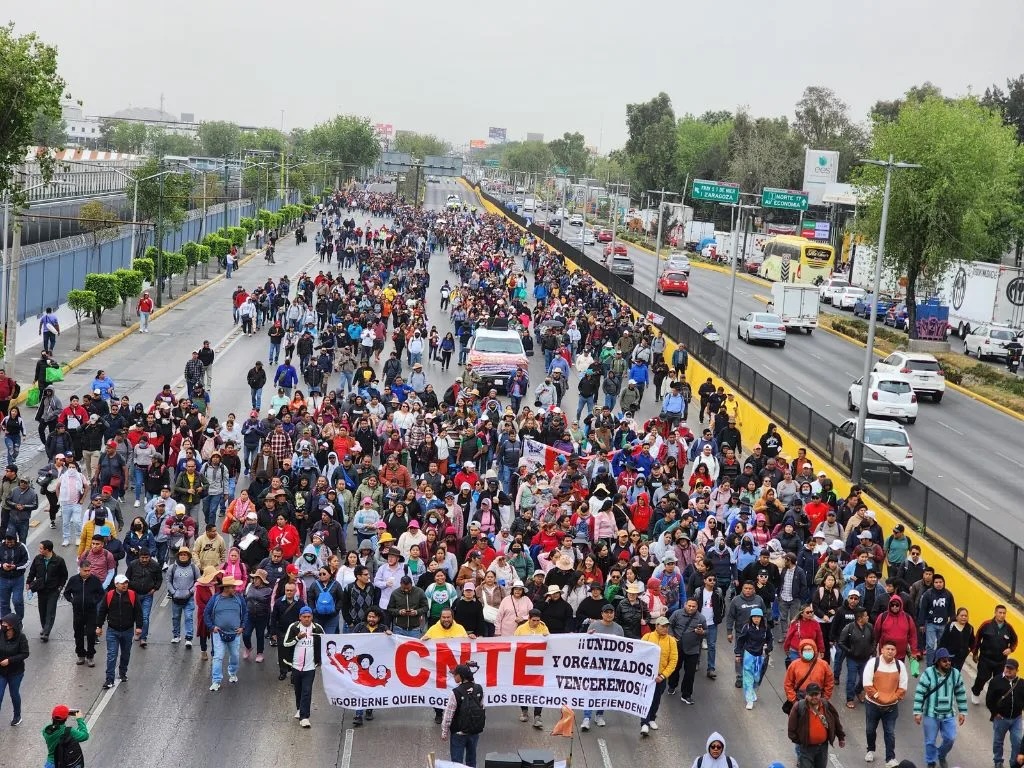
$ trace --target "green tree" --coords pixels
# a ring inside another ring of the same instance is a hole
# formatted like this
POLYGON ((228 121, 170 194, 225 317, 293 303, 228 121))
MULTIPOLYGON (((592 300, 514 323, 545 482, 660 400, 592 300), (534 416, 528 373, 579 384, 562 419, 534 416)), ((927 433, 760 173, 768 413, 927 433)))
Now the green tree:
POLYGON ((236 124, 224 121, 209 121, 200 123, 198 132, 204 155, 208 157, 214 157, 221 158, 238 154, 241 144, 241 131, 236 124))
POLYGON ((167 279, 166 284, 167 288, 168 298, 173 299, 173 283, 172 276, 186 274, 189 267, 187 257, 181 253, 164 252, 163 257, 163 274, 167 279))
POLYGON ((512 170, 530 173, 545 174, 555 162, 554 154, 548 145, 539 141, 537 142, 522 142, 505 152, 504 164, 512 170))
POLYGON ((758 193, 764 187, 797 188, 801 181, 803 162, 803 148, 798 138, 791 132, 788 121, 785 117, 752 119, 745 110, 737 112, 730 144, 730 160, 727 167, 727 180, 741 185, 742 189, 747 192, 758 193))
POLYGON ((89 240, 94 256, 98 258, 99 247, 102 243, 114 239, 120 232, 120 222, 117 212, 105 205, 100 200, 93 200, 83 204, 79 210, 78 225, 89 240))
POLYGON ((987 88, 981 100, 982 105, 989 107, 997 111, 1005 123, 1015 127, 1018 143, 1024 143, 1024 74, 1014 78, 1008 78, 1006 82, 1006 90, 1004 91, 997 85, 987 88))
POLYGON ((569 175, 578 176, 586 173, 589 157, 583 134, 576 132, 565 132, 561 138, 550 141, 548 145, 553 154, 555 164, 567 170, 569 175))
POLYGON ((67 298, 67 305, 73 311, 76 321, 76 344, 73 351, 81 351, 81 328, 84 320, 89 314, 94 312, 96 305, 96 292, 89 290, 73 289, 69 291, 67 298))
POLYGON ((186 266, 182 286, 182 292, 188 291, 188 285, 189 273, 197 274, 198 262, 198 244, 194 242, 186 242, 181 249, 181 254, 186 258, 186 266))
POLYGON ((913 86, 907 90, 903 98, 888 101, 884 100, 876 101, 870 111, 870 116, 873 122, 893 122, 898 119, 900 110, 905 103, 910 102, 919 103, 930 97, 943 98, 940 88, 928 81, 918 86, 913 86))
POLYGON ((411 154, 414 158, 421 159, 429 155, 441 156, 448 155, 452 149, 451 145, 446 141, 432 134, 422 134, 410 131, 404 131, 396 135, 392 149, 397 152, 403 152, 411 154))
POLYGON ((154 279, 156 249, 151 247, 147 249, 147 256, 136 258, 132 261, 132 270, 141 273, 145 282, 152 284, 154 279))
POLYGON ((48 112, 40 111, 36 116, 33 126, 33 140, 36 145, 61 149, 66 141, 67 125, 63 118, 55 119, 48 112))
POLYGON ((98 338, 103 338, 102 327, 102 317, 105 310, 117 307, 121 300, 118 282, 118 278, 111 274, 90 273, 86 275, 84 289, 94 293, 95 297, 93 316, 96 327, 98 338))
POLYGON ((254 131, 246 131, 241 133, 239 143, 241 148, 264 151, 271 151, 279 153, 289 148, 289 137, 276 128, 259 128, 254 131))
POLYGON ((309 132, 308 138, 310 152, 330 155, 333 166, 340 168, 343 178, 351 177, 358 168, 372 166, 380 156, 380 146, 368 118, 351 115, 339 115, 326 122, 315 125, 309 132))
POLYGON ((132 172, 134 178, 139 179, 138 188, 138 216, 140 221, 152 222, 155 226, 159 221, 160 227, 164 232, 178 230, 186 218, 193 183, 191 173, 163 173, 164 168, 157 159, 151 158, 132 172), (158 174, 163 174, 153 179, 158 174))
MULTIPOLYGON (((24 162, 27 148, 36 142, 35 129, 39 120, 57 122, 61 120, 61 99, 64 94, 65 82, 58 74, 57 49, 41 41, 36 34, 15 35, 13 22, 0 27, 0 191, 12 191, 16 203, 23 202, 16 186, 14 170, 24 162)), ((45 152, 39 161, 44 180, 51 180, 55 161, 45 152)))
POLYGON ((728 119, 720 119, 720 113, 707 113, 699 118, 687 113, 678 122, 676 129, 676 148, 675 152, 676 174, 678 178, 718 180, 725 178, 729 154, 729 142, 733 128, 732 114, 727 113, 728 119))
POLYGON ((628 138, 625 149, 630 162, 638 189, 672 188, 675 178, 676 121, 669 95, 662 92, 648 102, 626 105, 628 138))
POLYGON ((848 106, 831 89, 821 86, 808 86, 796 106, 793 132, 809 148, 839 151, 838 177, 845 180, 853 163, 863 152, 867 144, 865 132, 850 119, 848 106))
POLYGON ((124 120, 109 120, 101 122, 101 130, 103 142, 107 148, 117 152, 139 154, 145 150, 149 131, 144 123, 124 120))
POLYGON ((122 303, 121 312, 121 325, 125 327, 129 326, 128 319, 128 310, 129 302, 138 298, 142 292, 144 281, 143 273, 133 269, 118 269, 114 273, 117 283, 118 293, 122 303))
MULTIPOLYGON (((911 339, 916 337, 916 290, 919 277, 941 280, 951 262, 962 258, 996 262, 1013 236, 1012 223, 1021 221, 1022 213, 1017 191, 1024 157, 1013 128, 1003 124, 1001 118, 972 98, 950 101, 933 95, 922 100, 903 103, 895 122, 875 121, 870 150, 871 156, 921 164, 921 169, 894 171, 885 245, 885 261, 896 273, 907 277, 907 304, 911 339)), ((870 240, 877 241, 880 225, 885 168, 866 164, 855 169, 853 183, 870 192, 858 218, 858 230, 870 240)))
POLYGON ((161 157, 168 155, 189 157, 198 155, 201 150, 198 140, 192 136, 173 133, 159 128, 149 128, 146 133, 145 144, 148 151, 152 156, 161 157))

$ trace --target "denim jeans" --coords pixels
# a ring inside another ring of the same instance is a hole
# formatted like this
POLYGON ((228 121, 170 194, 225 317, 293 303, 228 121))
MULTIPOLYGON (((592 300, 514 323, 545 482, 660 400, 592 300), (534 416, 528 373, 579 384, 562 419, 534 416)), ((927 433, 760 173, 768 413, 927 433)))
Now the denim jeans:
POLYGON ((644 725, 656 720, 662 697, 666 688, 667 682, 665 679, 660 682, 656 682, 654 690, 654 694, 650 708, 646 716, 641 718, 640 723, 644 725))
POLYGON ((857 694, 863 690, 863 673, 867 660, 859 661, 849 657, 845 658, 847 672, 846 691, 846 701, 849 702, 854 700, 857 694))
POLYGON ((583 716, 585 719, 589 719, 595 716, 604 717, 605 711, 600 709, 595 711, 593 710, 586 710, 586 708, 583 712, 583 716))
POLYGON ((141 608, 143 621, 142 632, 140 639, 144 640, 148 639, 150 617, 154 600, 154 595, 145 594, 147 595, 139 595, 140 604, 141 608))
POLYGON ((108 627, 106 631, 107 658, 106 663, 106 682, 113 683, 115 676, 115 665, 118 665, 120 676, 126 676, 131 653, 134 634, 134 630, 130 628, 125 630, 115 630, 108 627))
POLYGON ((589 415, 593 414, 595 406, 596 395, 586 397, 579 395, 578 400, 576 418, 580 419, 583 410, 586 409, 589 415))
POLYGON ((392 631, 396 635, 418 639, 422 636, 423 630, 418 628, 414 629, 404 629, 393 625, 392 631))
POLYGON ((7 451, 7 464, 15 464, 20 450, 21 438, 19 435, 7 435, 4 440, 7 451))
POLYGON ((335 634, 339 633, 340 621, 340 612, 333 615, 322 615, 314 612, 314 621, 322 627, 325 634, 335 634))
POLYGON ((926 624, 925 629, 926 666, 931 666, 933 663, 933 658, 940 639, 945 629, 945 625, 926 624))
POLYGON ((278 363, 280 357, 281 345, 280 343, 269 343, 268 362, 272 364, 278 363))
POLYGON ((262 392, 262 388, 251 388, 251 404, 253 409, 257 410, 261 410, 262 392))
POLYGON ((935 764, 940 759, 944 759, 952 749, 957 733, 957 723, 955 714, 943 717, 936 717, 924 716, 922 722, 924 737, 924 755, 926 764, 935 764), (940 734, 942 739, 942 744, 936 744, 940 734))
POLYGON ((869 701, 865 701, 865 727, 867 751, 875 751, 877 730, 878 724, 882 724, 885 749, 885 761, 895 760, 895 728, 899 713, 897 705, 887 708, 880 707, 869 701))
POLYGON ((705 639, 707 643, 707 672, 714 672, 716 667, 716 648, 718 624, 709 624, 706 628, 705 639))
POLYGON ((1006 734, 1010 734, 1011 747, 1010 752, 1010 761, 1012 765, 1019 751, 1022 738, 1022 719, 1019 715, 1016 719, 999 718, 992 721, 993 731, 993 763, 1002 763, 1004 758, 1004 745, 1006 734))
POLYGON ((477 764, 477 757, 476 753, 480 734, 463 734, 451 732, 450 737, 450 754, 452 762, 464 764, 470 768, 475 768, 477 764))
POLYGON ((24 582, 25 580, 24 571, 17 576, 13 578, 4 577, 0 578, 0 615, 11 612, 11 606, 13 602, 14 611, 20 619, 24 619, 24 582))
POLYGON ((81 534, 82 522, 82 508, 81 504, 62 503, 60 506, 62 513, 62 529, 63 539, 75 542, 79 540, 81 534))
POLYGON ((132 475, 135 499, 139 501, 143 501, 145 492, 144 489, 145 473, 146 475, 145 469, 137 465, 133 465, 132 471, 132 475))
POLYGON ((354 379, 354 372, 342 370, 340 373, 339 390, 344 386, 345 392, 348 393, 352 391, 354 379))
MULTIPOLYGON (((140 331, 144 332, 148 331, 150 314, 149 312, 139 312, 139 321, 140 331)), ((236 322, 237 320, 237 309, 236 312, 236 322)))
POLYGON ((10 676, 0 676, 0 706, 2 706, 5 691, 9 690, 11 700, 13 707, 13 716, 15 720, 21 716, 21 703, 20 687, 25 673, 21 672, 10 676))
POLYGON ((211 524, 216 525, 218 514, 223 511, 225 498, 223 494, 212 494, 203 499, 203 505, 205 521, 208 525, 211 524))
POLYGON ((270 619, 269 615, 263 616, 255 616, 248 614, 244 625, 242 639, 247 650, 251 650, 252 646, 252 636, 255 631, 256 639, 256 650, 257 654, 263 654, 265 645, 266 634, 270 619))
POLYGON ((185 625, 185 635, 186 639, 191 639, 193 635, 195 606, 194 599, 190 599, 188 603, 183 606, 179 605, 172 600, 172 637, 180 637, 181 623, 182 616, 184 613, 185 625))
POLYGON ((239 666, 240 648, 242 641, 237 636, 233 641, 225 642, 218 631, 212 634, 213 641, 212 668, 212 677, 211 682, 219 684, 223 678, 223 659, 227 657, 227 670, 229 676, 237 675, 239 666))

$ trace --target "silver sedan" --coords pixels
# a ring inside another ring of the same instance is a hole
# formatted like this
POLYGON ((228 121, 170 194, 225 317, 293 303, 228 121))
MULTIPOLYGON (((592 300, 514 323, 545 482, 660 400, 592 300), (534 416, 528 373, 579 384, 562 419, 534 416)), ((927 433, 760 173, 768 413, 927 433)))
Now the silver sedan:
POLYGON ((780 347, 784 347, 786 342, 786 327, 779 315, 769 313, 754 312, 745 314, 739 321, 737 327, 737 338, 747 342, 760 341, 772 343, 777 343, 780 347))

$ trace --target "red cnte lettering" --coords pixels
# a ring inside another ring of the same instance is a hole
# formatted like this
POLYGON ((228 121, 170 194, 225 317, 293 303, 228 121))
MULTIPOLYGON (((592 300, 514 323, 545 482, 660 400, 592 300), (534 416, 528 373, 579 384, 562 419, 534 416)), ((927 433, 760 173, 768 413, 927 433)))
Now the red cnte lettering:
POLYGON ((459 643, 459 655, 457 659, 452 648, 444 643, 437 643, 436 648, 436 686, 439 690, 448 688, 448 675, 460 664, 467 664, 471 659, 471 647, 470 640, 459 643))
POLYGON ((415 656, 421 659, 429 658, 429 651, 422 643, 415 641, 408 641, 397 645, 395 657, 395 673, 400 682, 405 686, 418 688, 426 684, 429 678, 429 671, 421 667, 416 673, 412 673, 409 668, 409 656, 415 656))
POLYGON ((517 642, 515 650, 513 672, 513 686, 525 686, 542 687, 544 683, 544 674, 532 674, 527 672, 527 667, 543 667, 544 662, 543 653, 547 647, 545 642, 517 642))
POLYGON ((488 642, 480 643, 478 642, 476 651, 485 657, 485 686, 496 686, 498 683, 498 662, 500 655, 511 650, 511 643, 507 642, 488 642))

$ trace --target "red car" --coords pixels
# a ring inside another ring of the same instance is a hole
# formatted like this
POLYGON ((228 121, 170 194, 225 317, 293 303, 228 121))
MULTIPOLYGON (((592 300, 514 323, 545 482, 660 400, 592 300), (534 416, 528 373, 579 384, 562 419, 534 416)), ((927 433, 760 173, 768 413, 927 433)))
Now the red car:
POLYGON ((659 277, 657 288, 658 292, 666 295, 672 293, 678 294, 684 297, 688 297, 688 278, 683 272, 677 271, 666 271, 659 277))
POLYGON ((611 230, 606 229, 602 229, 597 232, 596 237, 597 241, 602 242, 612 242, 613 236, 611 230))
POLYGON ((604 249, 604 256, 617 255, 627 256, 628 254, 627 246, 624 243, 618 242, 613 245, 607 245, 604 249))

